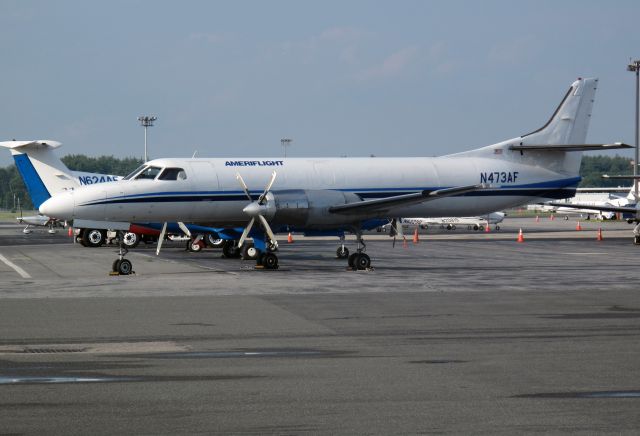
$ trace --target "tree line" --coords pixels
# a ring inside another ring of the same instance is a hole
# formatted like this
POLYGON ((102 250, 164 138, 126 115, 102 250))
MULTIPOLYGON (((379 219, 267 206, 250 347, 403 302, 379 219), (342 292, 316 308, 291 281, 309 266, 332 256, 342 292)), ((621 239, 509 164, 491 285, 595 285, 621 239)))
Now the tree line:
MULTIPOLYGON (((583 156, 580 173, 583 179, 579 187, 604 187, 631 186, 631 181, 612 180, 602 179, 600 175, 605 174, 615 175, 620 174, 630 174, 632 170, 631 159, 619 156, 610 157, 598 155, 599 156, 583 156)), ((70 170, 96 173, 126 176, 142 163, 141 159, 132 157, 124 158, 118 158, 111 156, 90 157, 82 154, 73 154, 60 158, 70 170)), ((18 210, 18 203, 25 210, 34 209, 25 186, 14 164, 4 168, 0 168, 0 208, 14 211, 18 210)))

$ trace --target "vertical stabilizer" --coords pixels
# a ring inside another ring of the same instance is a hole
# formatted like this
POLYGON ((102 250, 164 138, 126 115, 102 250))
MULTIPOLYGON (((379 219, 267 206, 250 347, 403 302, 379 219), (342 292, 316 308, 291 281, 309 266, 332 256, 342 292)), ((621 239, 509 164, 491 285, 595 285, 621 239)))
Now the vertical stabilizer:
POLYGON ((595 77, 575 80, 554 113, 544 126, 521 137, 525 144, 547 145, 580 144, 585 144, 598 81, 595 77))
POLYGON ((79 182, 54 152, 52 151, 62 145, 58 141, 38 140, 36 141, 10 141, 0 142, 0 147, 10 149, 17 167, 30 195, 33 204, 36 209, 45 201, 53 195, 64 190, 72 189, 79 186, 79 182))

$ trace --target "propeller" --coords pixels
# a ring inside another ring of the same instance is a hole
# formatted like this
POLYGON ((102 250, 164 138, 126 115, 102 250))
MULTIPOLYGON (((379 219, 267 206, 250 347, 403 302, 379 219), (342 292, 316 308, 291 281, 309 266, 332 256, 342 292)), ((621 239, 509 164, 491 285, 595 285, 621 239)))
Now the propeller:
MULTIPOLYGON (((159 254, 166 234, 168 222, 164 222, 158 240, 156 255, 160 255, 159 254)), ((177 222, 178 226, 182 230, 190 239, 192 235, 191 233, 187 227, 183 222, 177 222)))
POLYGON ((156 255, 159 255, 161 249, 162 243, 163 243, 167 228, 167 222, 164 222, 160 234, 158 238, 158 242, 157 246, 156 255))
POLYGON ((274 170, 268 183, 263 192, 259 197, 257 201, 253 201, 247 186, 239 173, 236 173, 236 177, 248 199, 252 202, 242 210, 251 217, 251 218, 248 224, 245 228, 238 242, 238 247, 241 247, 249 234, 257 218, 267 234, 272 244, 277 245, 276 239, 264 215, 267 210, 267 195, 271 188, 276 178, 277 173, 274 170))

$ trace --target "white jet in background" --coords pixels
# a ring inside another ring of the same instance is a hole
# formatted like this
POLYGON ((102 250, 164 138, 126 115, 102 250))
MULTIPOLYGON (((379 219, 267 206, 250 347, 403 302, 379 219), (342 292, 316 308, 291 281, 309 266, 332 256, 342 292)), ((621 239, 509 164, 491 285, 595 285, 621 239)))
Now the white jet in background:
MULTIPOLYGON (((587 196, 590 194, 577 195, 564 201, 549 202, 545 204, 550 206, 555 214, 586 214, 589 220, 593 214, 600 219, 616 219, 616 212, 611 210, 604 210, 598 208, 623 207, 634 207, 637 203, 634 192, 634 188, 632 185, 626 197, 609 193, 605 194, 608 198, 604 199, 589 200, 587 196)), ((566 215, 564 219, 569 219, 566 215)))
MULTIPOLYGON (((455 230, 459 227, 466 226, 468 230, 484 230, 487 225, 495 225, 495 231, 500 229, 499 223, 503 221, 506 214, 503 212, 493 212, 487 215, 472 217, 439 217, 427 218, 417 217, 401 218, 397 221, 405 228, 413 228, 418 227, 425 230, 431 227, 437 227, 441 229, 451 230, 455 230)), ((390 223, 382 227, 385 232, 396 223, 390 223)))

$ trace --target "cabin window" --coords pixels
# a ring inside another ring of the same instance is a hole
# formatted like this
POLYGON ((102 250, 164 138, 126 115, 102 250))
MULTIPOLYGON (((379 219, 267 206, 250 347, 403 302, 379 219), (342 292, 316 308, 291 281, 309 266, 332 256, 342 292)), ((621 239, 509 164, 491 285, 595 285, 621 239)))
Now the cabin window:
POLYGON ((158 180, 184 180, 187 178, 186 173, 183 168, 165 168, 162 172, 158 178, 158 180))
POLYGON ((151 166, 150 166, 143 171, 134 178, 137 180, 148 179, 152 180, 156 178, 156 177, 159 173, 161 169, 162 168, 151 166))

